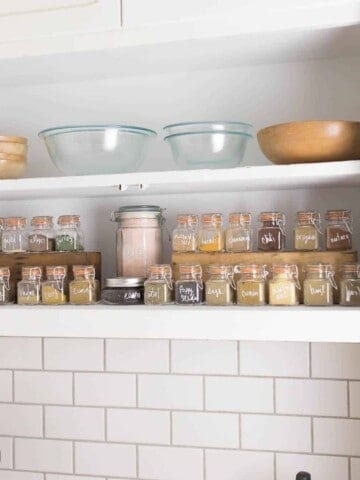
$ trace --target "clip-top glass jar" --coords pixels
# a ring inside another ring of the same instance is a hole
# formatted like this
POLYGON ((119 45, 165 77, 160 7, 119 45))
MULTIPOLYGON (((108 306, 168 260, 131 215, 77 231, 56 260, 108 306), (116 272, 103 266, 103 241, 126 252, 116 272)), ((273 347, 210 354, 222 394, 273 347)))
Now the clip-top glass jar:
POLYGON ((175 284, 175 303, 182 305, 191 305, 204 303, 203 302, 204 293, 202 275, 202 269, 201 265, 193 265, 179 264, 179 278, 175 284))
POLYGON ((315 211, 299 211, 296 215, 296 225, 294 231, 294 244, 295 250, 302 251, 315 251, 320 250, 321 246, 320 214, 319 212, 315 211))
POLYGON ((17 289, 17 303, 21 305, 37 305, 41 303, 41 291, 42 267, 40 266, 26 266, 22 268, 22 280, 18 282, 17 289))
POLYGON ((95 268, 91 265, 73 265, 73 272, 74 280, 70 282, 69 288, 70 294, 70 303, 76 305, 88 305, 97 303, 99 299, 100 287, 99 281, 95 277, 95 268))
POLYGON ((340 273, 341 274, 340 281, 340 305, 349 306, 360 306, 360 264, 353 263, 355 264, 345 264, 341 266, 340 273))
POLYGON ((2 251, 2 234, 4 229, 5 223, 5 218, 1 218, 0 216, 0 251, 2 251))
POLYGON ((59 228, 56 234, 55 245, 56 251, 66 251, 70 252, 73 251, 84 251, 84 236, 80 224, 80 215, 63 215, 58 217, 58 222, 59 228))
POLYGON ((268 273, 266 270, 264 265, 252 264, 247 265, 239 265, 235 266, 234 271, 238 279, 237 282, 237 304, 242 305, 249 305, 260 306, 266 304, 266 277, 268 273))
POLYGON ((284 230, 285 220, 285 215, 280 212, 262 212, 259 217, 259 221, 262 222, 262 226, 258 230, 258 249, 264 251, 279 251, 285 249, 285 234, 284 230))
POLYGON ((118 223, 117 238, 117 275, 129 277, 146 277, 149 269, 151 265, 160 264, 162 259, 162 229, 165 222, 163 211, 159 206, 144 205, 142 206, 132 206, 122 207, 118 210, 111 213, 111 219, 118 223))
POLYGON ((221 265, 213 264, 207 266, 208 275, 208 279, 205 283, 205 297, 207 305, 216 305, 223 306, 232 305, 234 302, 234 294, 236 287, 234 280, 234 270, 232 265, 221 265))
POLYGON ((223 251, 224 247, 223 217, 221 213, 208 213, 201 216, 202 225, 199 231, 198 240, 198 247, 200 251, 205 252, 218 252, 223 251))
POLYGON ((251 213, 231 213, 229 216, 229 226, 226 231, 225 235, 226 251, 231 252, 241 252, 250 251, 251 249, 252 234, 251 229, 251 213))
POLYGON ((326 230, 326 250, 350 250, 352 247, 352 234, 353 230, 351 210, 327 210, 325 217, 328 222, 326 230))
POLYGON ((26 218, 22 217, 9 217, 5 219, 5 228, 2 235, 2 248, 3 252, 8 253, 16 253, 23 252, 27 251, 28 244, 27 239, 26 230, 26 218))
POLYGON ((170 265, 164 264, 165 265, 159 264, 150 267, 149 272, 149 278, 145 281, 144 285, 145 289, 144 296, 144 300, 145 304, 152 305, 162 305, 172 303, 172 294, 173 288, 172 273, 172 269, 170 265))
POLYGON ((199 219, 197 215, 189 214, 182 214, 177 216, 177 227, 174 229, 172 237, 172 247, 174 252, 195 252, 197 249, 197 231, 198 223, 199 219))
POLYGON ((10 282, 10 268, 8 267, 0 267, 0 305, 6 305, 4 304, 14 303, 14 289, 11 283, 10 282))
POLYGON ((68 303, 67 266, 46 266, 46 272, 47 280, 43 281, 41 290, 42 294, 42 303, 46 305, 60 305, 68 303))
POLYGON ((30 252, 47 252, 55 250, 55 234, 53 224, 53 217, 49 216, 37 216, 32 218, 31 224, 32 228, 30 233, 28 237, 28 247, 30 252))
POLYGON ((333 289, 338 289, 334 279, 334 269, 332 265, 318 263, 320 264, 309 264, 305 266, 305 277, 303 285, 304 303, 305 305, 314 306, 329 306, 333 304, 333 289))
POLYGON ((273 265, 271 269, 272 276, 268 283, 269 293, 269 305, 286 306, 294 306, 299 304, 299 295, 300 285, 298 277, 298 270, 297 265, 287 264, 280 264, 276 265, 273 265))

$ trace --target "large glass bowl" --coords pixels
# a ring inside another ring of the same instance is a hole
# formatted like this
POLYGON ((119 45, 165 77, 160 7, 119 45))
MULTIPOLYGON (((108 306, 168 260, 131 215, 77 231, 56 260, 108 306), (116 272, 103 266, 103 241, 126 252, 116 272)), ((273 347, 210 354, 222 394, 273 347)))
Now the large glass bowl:
POLYGON ((53 128, 45 130, 39 133, 39 137, 44 139, 50 158, 58 169, 65 174, 70 175, 105 174, 136 172, 144 158, 147 145, 151 137, 157 136, 155 131, 138 127, 118 125, 99 125, 97 126, 74 126, 53 128))
POLYGON ((242 122, 228 121, 199 121, 195 122, 186 122, 168 125, 163 128, 170 135, 180 133, 187 133, 209 131, 232 131, 243 133, 248 133, 250 134, 253 128, 250 124, 242 122))
POLYGON ((244 133, 233 131, 201 131, 203 132, 180 133, 167 136, 164 140, 169 143, 176 162, 183 169, 206 169, 229 168, 235 167, 239 165, 243 159, 248 141, 252 136, 248 133, 244 133))

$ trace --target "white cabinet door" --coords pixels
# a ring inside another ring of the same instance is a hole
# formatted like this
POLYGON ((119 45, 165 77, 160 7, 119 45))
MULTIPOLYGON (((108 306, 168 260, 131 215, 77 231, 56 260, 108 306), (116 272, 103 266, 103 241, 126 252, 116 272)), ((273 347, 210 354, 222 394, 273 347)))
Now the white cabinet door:
POLYGON ((11 41, 67 33, 79 33, 96 32, 121 27, 121 0, 0 0, 0 42, 11 41))

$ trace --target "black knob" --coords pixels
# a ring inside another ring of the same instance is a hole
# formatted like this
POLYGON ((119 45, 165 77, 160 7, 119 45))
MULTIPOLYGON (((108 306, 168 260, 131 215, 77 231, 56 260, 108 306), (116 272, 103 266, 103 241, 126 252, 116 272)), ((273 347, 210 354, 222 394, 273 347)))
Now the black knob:
POLYGON ((311 480, 311 477, 310 473, 306 472, 299 472, 296 476, 296 480, 311 480))

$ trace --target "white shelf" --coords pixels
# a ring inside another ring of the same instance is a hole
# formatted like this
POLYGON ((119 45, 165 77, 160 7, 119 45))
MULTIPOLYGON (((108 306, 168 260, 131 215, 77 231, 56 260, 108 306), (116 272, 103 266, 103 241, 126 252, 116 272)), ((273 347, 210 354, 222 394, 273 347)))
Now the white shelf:
POLYGON ((346 342, 360 342, 360 309, 352 307, 270 307, 209 307, 205 306, 189 307, 172 306, 154 307, 143 306, 121 307, 99 305, 86 307, 76 306, 54 307, 25 307, 12 305, 0 307, 0 336, 53 337, 147 338, 206 339, 281 341, 346 342))
POLYGON ((114 196, 127 197, 131 196, 188 193, 217 192, 264 191, 268 190, 356 186, 360 185, 360 160, 354 161, 311 164, 304 164, 281 166, 270 165, 217 170, 192 170, 149 172, 140 172, 127 174, 32 178, 12 180, 0 180, 0 201, 49 198, 68 198, 114 196))

